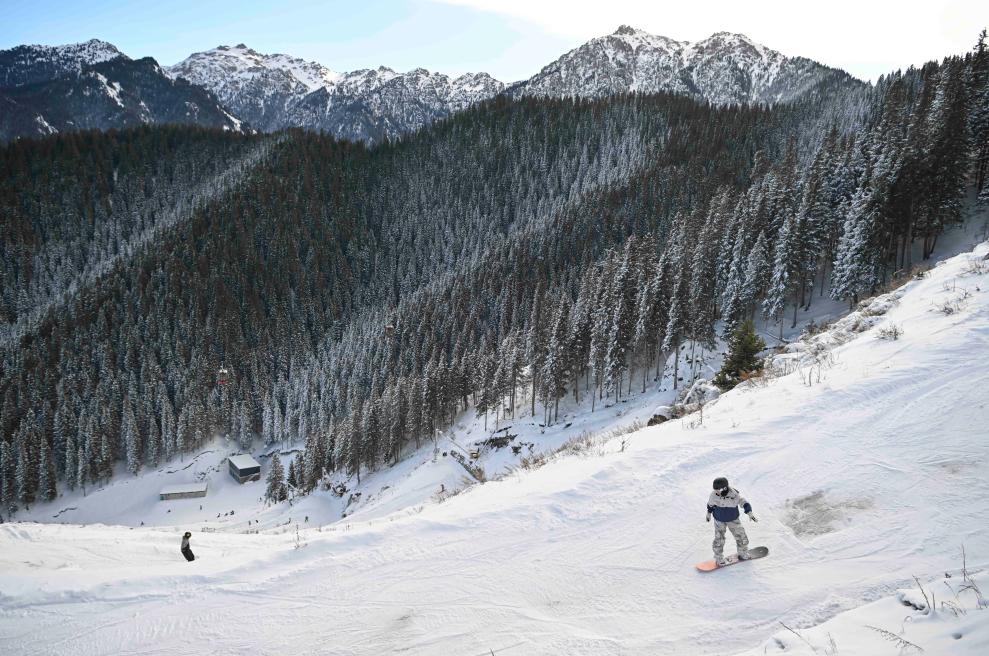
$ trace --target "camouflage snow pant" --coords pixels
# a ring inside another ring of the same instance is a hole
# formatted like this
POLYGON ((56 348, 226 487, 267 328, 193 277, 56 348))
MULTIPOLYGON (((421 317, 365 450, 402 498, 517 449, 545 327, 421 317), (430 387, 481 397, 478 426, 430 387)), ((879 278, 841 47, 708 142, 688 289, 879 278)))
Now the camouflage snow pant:
POLYGON ((748 543, 748 538, 739 520, 735 520, 730 522, 722 522, 715 520, 715 537, 712 545, 715 558, 722 558, 725 543, 726 529, 730 530, 736 541, 738 552, 743 554, 747 551, 748 543))

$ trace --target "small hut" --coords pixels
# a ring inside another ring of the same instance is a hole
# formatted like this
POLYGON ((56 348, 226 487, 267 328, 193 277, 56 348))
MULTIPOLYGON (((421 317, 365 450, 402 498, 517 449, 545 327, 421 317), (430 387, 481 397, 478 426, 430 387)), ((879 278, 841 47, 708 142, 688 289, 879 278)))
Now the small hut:
POLYGON ((228 456, 229 472, 232 477, 240 483, 260 479, 260 464, 249 455, 245 454, 228 456))
POLYGON ((160 494, 160 501, 190 498, 205 497, 207 493, 208 482, 202 482, 200 483, 184 484, 168 486, 161 489, 160 494))

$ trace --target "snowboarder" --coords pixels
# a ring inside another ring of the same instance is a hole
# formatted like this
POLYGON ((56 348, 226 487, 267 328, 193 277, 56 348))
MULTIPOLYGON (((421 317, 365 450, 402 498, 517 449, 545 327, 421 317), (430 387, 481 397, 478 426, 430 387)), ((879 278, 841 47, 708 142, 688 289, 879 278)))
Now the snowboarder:
POLYGON ((736 489, 729 487, 728 480, 724 477, 718 477, 713 482, 713 491, 710 496, 707 506, 706 521, 710 522, 713 514, 715 521, 715 537, 712 544, 715 560, 719 566, 727 565, 728 561, 723 554, 726 530, 730 530, 735 539, 740 561, 749 559, 748 548, 748 538, 739 520, 739 506, 741 506, 752 522, 758 521, 752 512, 751 506, 739 493, 736 489))
POLYGON ((181 546, 181 552, 187 561, 192 561, 196 558, 191 550, 190 544, 191 532, 186 532, 183 536, 181 546))

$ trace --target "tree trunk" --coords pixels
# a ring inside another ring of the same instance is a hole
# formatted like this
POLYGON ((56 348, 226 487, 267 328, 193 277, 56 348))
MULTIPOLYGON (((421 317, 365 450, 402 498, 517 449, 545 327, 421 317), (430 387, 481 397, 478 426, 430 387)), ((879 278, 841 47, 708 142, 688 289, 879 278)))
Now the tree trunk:
POLYGON ((678 388, 678 373, 679 351, 679 343, 677 343, 674 349, 674 354, 673 352, 674 359, 673 386, 674 391, 678 388))
POLYGON ((695 358, 696 340, 691 340, 690 368, 690 377, 691 383, 696 376, 695 373, 695 358))
POLYGON ((913 223, 912 218, 907 225, 907 232, 905 236, 904 260, 902 268, 905 272, 909 272, 913 268, 912 252, 913 230, 913 223))
POLYGON ((531 410, 531 414, 534 418, 535 415, 534 412, 535 403, 536 383, 536 376, 533 372, 532 383, 532 389, 531 410))

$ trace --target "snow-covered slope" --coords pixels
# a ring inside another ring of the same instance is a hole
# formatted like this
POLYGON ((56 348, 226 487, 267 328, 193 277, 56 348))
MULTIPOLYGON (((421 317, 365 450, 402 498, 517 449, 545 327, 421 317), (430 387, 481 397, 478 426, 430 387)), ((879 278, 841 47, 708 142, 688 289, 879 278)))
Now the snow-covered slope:
POLYGON ((171 123, 190 124, 239 131, 243 130, 242 121, 233 116, 206 90, 182 80, 169 79, 152 58, 133 60, 118 56, 45 81, 0 90, 0 105, 4 110, 0 115, 0 142, 17 138, 84 129, 124 128, 142 124, 171 123))
MULTIPOLYGON (((781 621, 827 651, 826 632, 831 632, 841 654, 867 644, 870 654, 898 654, 897 644, 850 634, 855 619, 836 615, 910 586, 914 574, 942 600, 954 600, 935 578, 948 570, 957 581, 963 543, 973 572, 989 567, 989 482, 986 472, 989 368, 989 242, 937 266, 926 277, 868 303, 825 335, 792 347, 778 361, 792 372, 732 391, 697 414, 604 442, 531 471, 523 469, 444 501, 319 528, 270 527, 257 534, 194 531, 193 547, 200 559, 188 564, 177 553, 182 526, 159 528, 17 524, 0 525, 0 641, 16 654, 57 653, 70 647, 75 654, 175 652, 206 644, 217 653, 641 654, 771 653, 799 641, 782 637, 781 621), (752 542, 770 547, 769 558, 711 574, 698 574, 692 565, 710 556, 711 527, 703 519, 710 480, 726 475, 753 504, 760 523, 745 523, 752 542), (880 330, 896 324, 903 332, 895 342, 879 339, 880 330), (833 623, 809 632, 807 628, 834 617, 833 623)), ((871 622, 934 653, 981 654, 987 641, 988 614, 968 603, 964 617, 941 611, 935 621, 895 623, 890 604, 864 610, 871 622)))
POLYGON ((860 84, 845 73, 801 57, 790 58, 754 42, 744 35, 720 32, 696 43, 680 42, 622 25, 615 33, 594 39, 566 54, 533 77, 512 87, 512 94, 527 96, 603 96, 618 93, 668 91, 687 95, 716 104, 752 102, 775 103, 793 99, 825 80, 843 80, 850 84, 860 84))
POLYGON ((242 121, 232 115, 205 89, 181 80, 170 79, 152 58, 132 60, 108 43, 94 39, 84 43, 59 46, 21 46, 0 52, 0 143, 17 138, 48 135, 59 132, 93 128, 106 129, 153 123, 184 123, 234 130, 242 130, 242 121))
POLYGON ((211 90, 239 116, 264 130, 274 130, 286 127, 302 127, 329 132, 344 138, 368 140, 397 136, 499 93, 505 86, 484 73, 466 74, 454 79, 440 73, 432 73, 421 68, 400 74, 386 67, 337 73, 315 62, 308 62, 282 54, 263 55, 240 43, 235 47, 223 46, 195 54, 168 69, 170 76, 185 79, 211 90))

